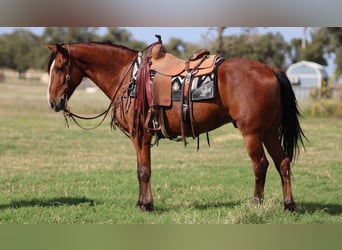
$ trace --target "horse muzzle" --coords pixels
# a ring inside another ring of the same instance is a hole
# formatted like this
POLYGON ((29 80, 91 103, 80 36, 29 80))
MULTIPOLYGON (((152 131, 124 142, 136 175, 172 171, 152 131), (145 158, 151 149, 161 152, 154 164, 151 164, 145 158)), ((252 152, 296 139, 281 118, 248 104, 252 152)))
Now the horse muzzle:
POLYGON ((56 112, 58 112, 62 110, 66 110, 66 100, 63 96, 63 98, 59 98, 61 99, 57 102, 55 101, 49 101, 50 108, 54 110, 56 112))

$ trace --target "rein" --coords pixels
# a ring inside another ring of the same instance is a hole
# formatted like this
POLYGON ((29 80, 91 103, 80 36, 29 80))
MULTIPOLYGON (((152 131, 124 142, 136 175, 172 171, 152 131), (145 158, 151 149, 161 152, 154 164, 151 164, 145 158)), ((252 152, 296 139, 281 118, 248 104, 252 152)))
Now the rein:
MULTIPOLYGON (((97 115, 89 117, 85 117, 80 115, 78 115, 70 111, 70 108, 67 107, 67 95, 65 96, 66 102, 65 109, 64 107, 63 113, 67 127, 69 127, 68 118, 72 119, 76 125, 85 130, 93 130, 97 128, 103 123, 109 112, 115 102, 117 95, 120 89, 130 70, 133 68, 136 61, 138 57, 143 57, 143 52, 147 50, 157 43, 161 43, 161 37, 158 35, 155 36, 158 38, 158 41, 148 46, 140 52, 138 52, 136 56, 130 65, 126 70, 124 74, 123 74, 118 86, 115 91, 110 103, 108 106, 108 108, 101 113, 97 115), (85 127, 79 123, 80 122, 76 119, 87 120, 93 120, 102 117, 103 115, 103 117, 100 122, 96 125, 92 127, 85 127)), ((68 43, 67 45, 69 60, 67 73, 65 77, 65 83, 66 87, 65 89, 65 93, 67 93, 68 84, 71 80, 70 72, 71 64, 71 54, 70 49, 68 43)), ((137 79, 133 79, 134 82, 137 79)), ((140 64, 139 67, 141 66, 140 64)))
MULTIPOLYGON (((116 99, 117 94, 121 87, 129 72, 132 68, 136 59, 137 58, 139 54, 137 56, 130 65, 125 72, 122 77, 117 88, 116 89, 109 105, 108 104, 108 108, 101 113, 97 115, 89 117, 85 117, 74 113, 69 110, 71 109, 67 107, 67 97, 66 100, 66 106, 63 111, 64 119, 65 117, 66 126, 69 127, 68 118, 72 119, 76 125, 85 130, 93 130, 97 128, 103 123, 116 99), (92 127, 85 127, 79 123, 80 122, 76 119, 87 120, 93 120, 98 118, 102 116, 104 116, 103 117, 100 122, 96 125, 92 127)), ((71 56, 69 46, 66 47, 68 47, 69 57, 68 72, 65 78, 65 83, 68 87, 68 82, 72 80, 71 79, 69 72, 70 72, 70 62, 71 56)))

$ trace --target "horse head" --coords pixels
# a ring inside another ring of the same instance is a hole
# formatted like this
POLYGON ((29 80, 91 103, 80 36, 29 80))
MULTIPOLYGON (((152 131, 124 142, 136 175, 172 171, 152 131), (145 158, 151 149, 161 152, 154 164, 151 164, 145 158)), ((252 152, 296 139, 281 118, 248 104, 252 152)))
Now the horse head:
POLYGON ((81 82, 83 78, 84 74, 80 68, 75 65, 75 60, 71 54, 71 49, 68 44, 64 45, 49 45, 48 47, 52 52, 50 57, 49 68, 49 83, 47 95, 48 103, 51 108, 57 112, 61 110, 67 110, 67 102, 77 87, 81 82))

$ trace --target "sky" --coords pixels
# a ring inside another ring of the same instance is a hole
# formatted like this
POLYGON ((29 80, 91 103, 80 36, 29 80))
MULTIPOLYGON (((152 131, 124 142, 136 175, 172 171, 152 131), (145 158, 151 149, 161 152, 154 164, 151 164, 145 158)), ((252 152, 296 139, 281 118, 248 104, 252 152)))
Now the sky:
MULTIPOLYGON (((209 35, 214 36, 215 32, 211 31, 209 27, 130 27, 126 29, 131 31, 134 37, 140 40, 151 42, 155 40, 154 34, 160 34, 167 42, 170 37, 178 37, 185 41, 190 42, 201 42, 203 36, 207 36, 209 35)), ((303 28, 301 27, 259 27, 255 29, 259 33, 263 34, 269 32, 280 32, 283 36, 286 41, 289 41, 293 38, 302 38, 303 28)), ((230 35, 239 34, 242 32, 242 28, 236 27, 230 27, 225 29, 224 35, 230 35)))
MULTIPOLYGON (((198 43, 203 41, 203 36, 211 35, 214 36, 214 32, 210 32, 210 27, 124 27, 132 33, 134 39, 144 41, 147 43, 151 43, 155 41, 155 34, 161 35, 163 40, 166 42, 172 37, 177 37, 187 42, 194 42, 198 43)), ((280 32, 283 36, 286 41, 289 41, 293 38, 301 38, 303 34, 303 27, 257 27, 256 30, 259 33, 263 34, 269 32, 280 32)), ((238 34, 242 32, 242 28, 236 27, 230 27, 225 29, 225 35, 229 35, 238 34)), ((19 27, 22 28, 28 29, 38 35, 40 35, 44 31, 44 27, 19 27)), ((0 34, 5 33, 9 33, 13 31, 16 27, 0 27, 0 34)), ((106 32, 106 28, 102 28, 100 27, 98 31, 100 34, 106 32)))
MULTIPOLYGON (((215 32, 208 27, 123 27, 132 33, 134 39, 143 41, 149 44, 156 41, 155 34, 161 35, 164 42, 168 42, 169 39, 173 37, 180 38, 184 41, 199 44, 204 47, 206 46, 206 39, 211 39, 215 38, 215 32)), ((303 34, 303 27, 255 27, 255 31, 261 34, 264 34, 270 32, 274 33, 278 32, 281 33, 285 40, 289 42, 294 38, 302 38, 303 34)), ((243 29, 239 27, 229 27, 224 30, 224 35, 236 35, 241 33, 243 29)), ((40 36, 43 32, 45 27, 19 27, 27 29, 40 36)), ((333 58, 328 58, 328 65, 326 69, 328 74, 332 76, 334 67, 333 62, 333 58)), ((12 27, 0 27, 0 34, 6 33, 10 33, 16 28, 12 27)), ((98 34, 105 34, 107 29, 101 26, 98 30, 98 34)), ((307 37, 309 40, 310 27, 307 31, 307 37)))

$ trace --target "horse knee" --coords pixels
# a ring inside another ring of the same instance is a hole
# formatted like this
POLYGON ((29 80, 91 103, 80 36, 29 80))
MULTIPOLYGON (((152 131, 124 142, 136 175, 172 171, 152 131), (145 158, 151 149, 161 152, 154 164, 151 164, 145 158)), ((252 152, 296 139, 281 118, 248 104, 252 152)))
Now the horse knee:
POLYGON ((143 167, 139 167, 137 171, 138 176, 139 180, 145 182, 149 182, 150 180, 151 175, 151 171, 150 168, 143 167))

